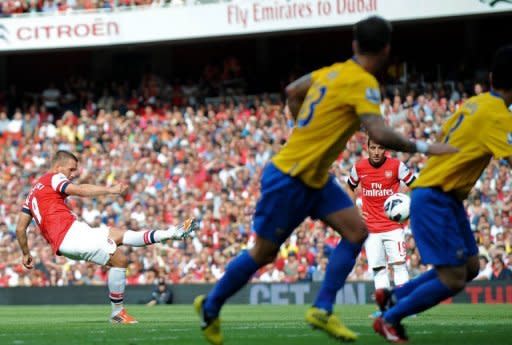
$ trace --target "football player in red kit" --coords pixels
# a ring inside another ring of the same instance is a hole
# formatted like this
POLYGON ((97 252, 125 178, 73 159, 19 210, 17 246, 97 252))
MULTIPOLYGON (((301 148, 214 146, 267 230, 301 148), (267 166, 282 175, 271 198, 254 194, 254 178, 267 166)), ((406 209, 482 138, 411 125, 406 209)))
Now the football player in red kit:
POLYGON ((76 175, 78 162, 77 157, 68 151, 58 151, 54 157, 50 171, 38 179, 26 199, 22 207, 16 230, 17 238, 23 254, 23 263, 26 268, 30 269, 34 267, 34 262, 28 247, 26 230, 33 218, 43 237, 51 246, 55 254, 62 255, 75 260, 83 260, 110 267, 108 278, 109 297, 111 301, 112 311, 110 319, 112 323, 137 323, 135 319, 126 312, 123 301, 126 281, 126 269, 129 259, 117 247, 121 245, 137 246, 144 246, 173 239, 178 240, 185 238, 198 227, 193 219, 188 219, 185 223, 177 227, 173 226, 166 230, 154 230, 138 231, 115 229, 91 228, 87 223, 79 221, 66 204, 65 199, 70 195, 85 197, 96 197, 108 195, 120 195, 126 192, 127 186, 120 184, 108 187, 85 184, 78 185, 71 183, 71 179, 76 175))
POLYGON ((403 225, 389 219, 384 212, 384 203, 388 197, 400 191, 402 181, 408 186, 416 179, 414 175, 403 162, 394 158, 386 157, 385 148, 369 139, 368 144, 369 158, 361 160, 352 167, 347 183, 353 191, 361 185, 362 205, 362 211, 369 231, 369 235, 365 243, 365 248, 369 265, 373 271, 375 287, 377 289, 390 287, 390 281, 387 266, 392 266, 395 287, 401 285, 408 281, 409 277, 406 265, 406 255, 403 225))

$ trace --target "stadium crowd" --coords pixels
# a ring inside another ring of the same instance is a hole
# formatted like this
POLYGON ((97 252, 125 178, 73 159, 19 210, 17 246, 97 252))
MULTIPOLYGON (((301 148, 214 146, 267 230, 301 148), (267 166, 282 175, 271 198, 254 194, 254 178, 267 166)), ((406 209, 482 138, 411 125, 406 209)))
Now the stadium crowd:
POLYGON ((196 1, 182 0, 4 0, 0 2, 0 15, 4 16, 8 16, 26 13, 36 14, 34 13, 63 14, 70 13, 74 11, 115 10, 119 10, 128 9, 136 7, 156 7, 179 6, 191 3, 196 3, 196 1))
MULTIPOLYGON (((122 83, 113 83, 96 94, 88 81, 81 79, 70 80, 62 90, 52 85, 28 102, 13 89, 1 98, 0 127, 0 287, 25 286, 104 285, 107 277, 105 268, 52 255, 50 247, 32 225, 29 230, 29 245, 37 264, 34 271, 26 271, 21 264, 21 254, 15 238, 16 221, 21 206, 35 179, 44 173, 53 154, 60 148, 78 153, 80 160, 78 183, 109 185, 121 181, 131 184, 130 193, 124 197, 107 197, 92 199, 68 198, 69 205, 78 217, 95 227, 117 227, 131 229, 163 229, 193 216, 200 220, 200 229, 194 237, 184 242, 174 242, 141 248, 124 248, 130 260, 127 275, 129 284, 153 284, 163 277, 173 283, 207 283, 215 281, 223 274, 226 264, 242 249, 252 245, 251 218, 259 193, 259 177, 264 166, 285 141, 293 125, 283 103, 268 96, 242 97, 237 102, 220 98, 204 105, 200 85, 169 85, 154 75, 146 75, 134 90, 122 83)), ((509 166, 494 160, 486 170, 467 201, 469 217, 480 248, 481 270, 478 279, 512 279, 512 177, 509 166)), ((389 124, 410 138, 433 140, 443 122, 470 94, 483 92, 479 84, 469 91, 462 83, 450 87, 430 85, 408 87, 407 92, 395 87, 383 87, 382 113, 389 124)), ((320 221, 306 220, 284 245, 276 262, 259 271, 253 281, 272 282, 319 281, 324 277, 328 255, 340 239, 320 221)), ((353 163, 366 155, 366 135, 357 133, 331 169, 344 182, 353 163)), ((408 265, 412 278, 425 270, 412 237, 407 235, 408 265)), ((368 280, 372 278, 363 252, 348 280, 368 280)), ((426 159, 422 155, 397 154, 416 172, 421 169, 426 159)))

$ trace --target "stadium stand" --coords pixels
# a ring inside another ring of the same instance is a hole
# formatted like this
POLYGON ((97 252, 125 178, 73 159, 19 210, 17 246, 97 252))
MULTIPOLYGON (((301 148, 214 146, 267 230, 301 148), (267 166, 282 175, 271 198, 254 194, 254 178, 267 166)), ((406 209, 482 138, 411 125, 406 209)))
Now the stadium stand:
POLYGON ((0 3, 0 12, 1 16, 13 16, 25 14, 67 14, 75 12, 90 11, 109 11, 130 10, 136 8, 151 7, 156 8, 160 7, 179 6, 195 4, 199 4, 207 1, 171 0, 5 0, 0 3))
MULTIPOLYGON (((128 275, 128 284, 154 284, 160 276, 175 284, 213 282, 221 276, 226 265, 240 249, 251 244, 251 215, 259 193, 258 178, 264 165, 286 139, 292 125, 280 97, 263 95, 208 99, 204 83, 169 84, 154 74, 146 74, 135 88, 122 83, 114 83, 99 92, 85 79, 68 80, 65 87, 50 85, 36 94, 22 95, 14 89, 2 96, 0 118, 0 184, 3 194, 0 204, 0 287, 31 286, 105 285, 106 269, 53 256, 50 248, 34 227, 30 228, 29 243, 37 263, 35 270, 30 272, 23 269, 15 235, 16 217, 32 182, 48 168, 49 158, 58 148, 78 152, 81 161, 79 183, 107 184, 122 181, 130 183, 132 188, 127 198, 69 199, 69 203, 78 216, 95 227, 116 226, 129 229, 164 228, 192 215, 200 219, 200 229, 196 237, 186 242, 142 248, 125 248, 130 260, 128 275)), ((501 272, 512 265, 512 178, 509 167, 495 160, 485 172, 468 200, 468 210, 472 226, 480 247, 481 261, 480 279, 498 279, 509 276, 501 272)), ((469 96, 482 91, 481 84, 469 89, 461 83, 419 84, 411 87, 383 86, 382 112, 389 124, 411 138, 433 140, 443 121, 469 96)), ((257 273, 253 281, 274 282, 322 281, 328 255, 339 239, 321 223, 307 220, 283 246, 278 261, 257 273)), ((352 164, 365 154, 366 135, 360 133, 353 138, 332 169, 343 182, 352 164)), ((413 237, 407 236, 408 264, 412 277, 427 269, 420 262, 413 237)), ((362 254, 348 280, 370 280, 366 259, 362 254)), ((400 154, 399 158, 406 162, 418 172, 424 163, 424 156, 400 154)))

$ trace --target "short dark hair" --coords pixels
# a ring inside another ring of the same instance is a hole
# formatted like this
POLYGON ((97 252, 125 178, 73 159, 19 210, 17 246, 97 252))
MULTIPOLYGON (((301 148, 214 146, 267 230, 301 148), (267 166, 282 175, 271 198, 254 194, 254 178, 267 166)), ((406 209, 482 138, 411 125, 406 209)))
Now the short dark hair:
POLYGON ((76 162, 78 162, 78 158, 72 153, 68 151, 62 150, 58 150, 60 151, 57 151, 54 157, 52 162, 54 166, 57 162, 61 162, 69 160, 73 160, 76 162))
POLYGON ((498 89, 511 90, 512 88, 512 45, 508 45, 498 49, 494 56, 492 65, 491 69, 492 75, 492 83, 494 88, 498 89))
POLYGON ((368 18, 360 21, 355 24, 353 30, 353 39, 358 42, 360 53, 374 54, 378 53, 388 45, 391 41, 392 25, 385 19, 378 16, 372 16, 368 18))
POLYGON ((367 138, 367 144, 368 148, 370 146, 370 142, 374 142, 373 143, 378 145, 383 146, 383 145, 379 143, 369 136, 367 138))

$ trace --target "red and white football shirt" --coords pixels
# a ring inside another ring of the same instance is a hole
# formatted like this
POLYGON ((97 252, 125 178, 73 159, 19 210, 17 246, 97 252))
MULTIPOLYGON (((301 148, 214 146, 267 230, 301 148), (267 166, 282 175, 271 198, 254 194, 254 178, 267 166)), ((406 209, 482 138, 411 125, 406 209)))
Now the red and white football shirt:
POLYGON ((22 211, 32 216, 39 228, 43 236, 51 246, 54 252, 57 253, 59 247, 70 227, 76 219, 75 215, 71 211, 69 207, 64 203, 67 196, 66 191, 67 186, 71 183, 63 173, 47 173, 38 180, 27 197, 22 207, 22 211))
POLYGON ((414 181, 415 177, 405 164, 398 159, 386 157, 384 163, 378 167, 374 167, 368 159, 361 160, 352 167, 347 183, 354 189, 360 184, 362 197, 362 209, 367 215, 366 221, 368 228, 371 233, 378 233, 390 231, 402 227, 399 223, 393 221, 388 219, 384 211, 384 203, 388 197, 398 192, 400 187, 400 181, 403 181, 406 185, 410 185, 414 181))

